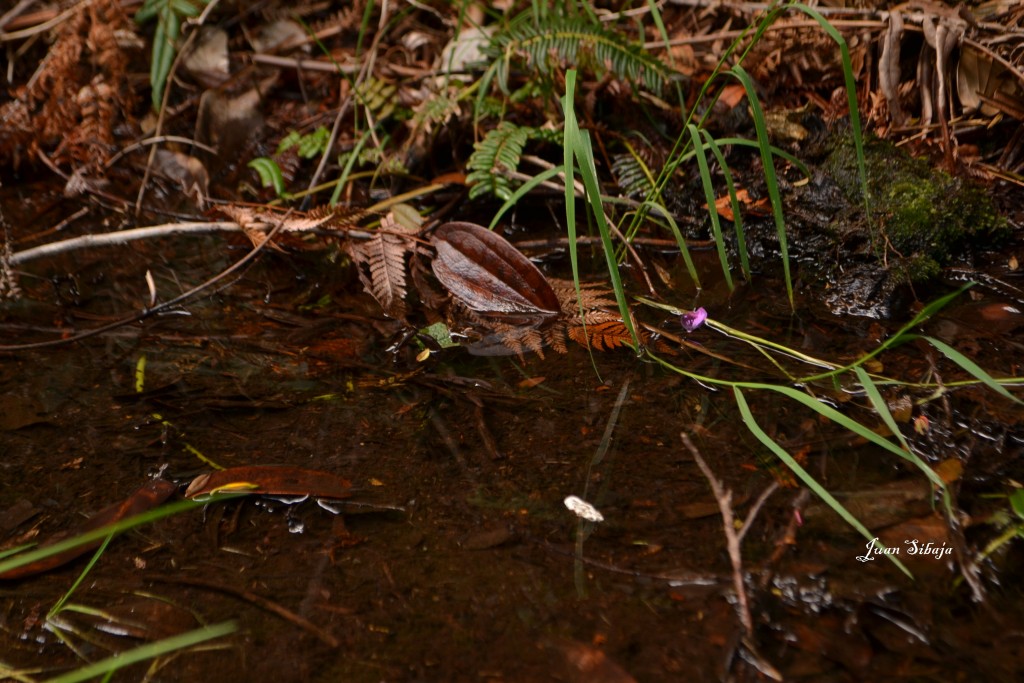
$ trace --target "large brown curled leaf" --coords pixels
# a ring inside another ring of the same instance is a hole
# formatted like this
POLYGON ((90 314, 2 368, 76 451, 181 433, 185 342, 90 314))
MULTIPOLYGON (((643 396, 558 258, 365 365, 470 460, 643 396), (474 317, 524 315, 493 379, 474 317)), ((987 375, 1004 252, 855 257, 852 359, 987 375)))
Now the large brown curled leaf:
POLYGON ((480 314, 513 317, 549 318, 557 316, 561 309, 558 297, 540 270, 502 237, 480 226, 466 222, 450 222, 437 227, 432 240, 437 253, 432 265, 434 274, 456 299, 471 310, 480 314))

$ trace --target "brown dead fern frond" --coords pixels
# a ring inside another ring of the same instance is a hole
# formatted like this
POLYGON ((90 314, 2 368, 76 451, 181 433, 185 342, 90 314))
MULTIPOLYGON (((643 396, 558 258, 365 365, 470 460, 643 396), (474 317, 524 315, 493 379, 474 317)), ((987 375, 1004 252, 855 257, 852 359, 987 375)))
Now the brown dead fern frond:
POLYGON ((583 346, 592 348, 599 351, 606 351, 621 348, 630 347, 633 342, 628 329, 620 319, 616 318, 593 324, 567 324, 566 331, 569 339, 583 346))
POLYGON ((32 122, 29 135, 21 125, 0 135, 0 159, 18 165, 37 149, 51 149, 53 161, 59 165, 71 166, 88 174, 99 173, 116 149, 114 129, 121 123, 130 122, 134 99, 128 78, 131 59, 128 50, 143 46, 134 32, 134 26, 117 0, 95 0, 79 4, 73 15, 56 29, 54 42, 26 88, 22 90, 17 101, 5 104, 0 116, 7 122, 27 117, 32 122))
POLYGON ((572 281, 553 278, 549 278, 548 281, 558 298, 563 316, 571 318, 580 315, 581 308, 584 312, 592 309, 603 308, 615 309, 618 305, 614 298, 608 298, 613 293, 606 285, 599 283, 581 283, 578 299, 575 286, 572 281))
POLYGON ((358 244, 350 243, 348 251, 356 265, 359 277, 366 291, 377 300, 386 315, 392 318, 404 318, 406 310, 404 299, 407 293, 406 278, 406 265, 408 255, 416 251, 417 245, 412 235, 405 231, 390 212, 381 222, 380 230, 370 239, 358 244))

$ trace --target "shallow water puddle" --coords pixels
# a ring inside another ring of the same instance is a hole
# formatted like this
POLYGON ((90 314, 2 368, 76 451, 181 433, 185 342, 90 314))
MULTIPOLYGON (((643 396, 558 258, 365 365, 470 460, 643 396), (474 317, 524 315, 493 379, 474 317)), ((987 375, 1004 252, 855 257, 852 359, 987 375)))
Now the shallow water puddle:
MULTIPOLYGON (((990 391, 969 386, 922 404, 918 393, 884 388, 910 439, 935 461, 963 462, 948 480, 964 524, 951 530, 937 511, 931 486, 915 468, 792 402, 754 391, 744 392, 758 424, 899 555, 917 578, 909 580, 819 500, 794 488, 791 474, 743 425, 730 391, 712 391, 627 351, 590 355, 578 346, 565 355, 474 357, 459 347, 438 351, 421 363, 416 344, 385 352, 399 332, 350 281, 328 276, 314 286, 298 283, 278 263, 256 265, 236 286, 187 310, 66 347, 7 356, 2 365, 0 532, 6 545, 42 539, 125 497, 162 468, 179 482, 211 469, 198 455, 224 468, 278 465, 328 472, 352 482, 353 500, 370 503, 333 514, 315 505, 254 497, 216 503, 139 528, 112 541, 71 601, 77 607, 46 623, 45 616, 84 568, 85 558, 40 576, 0 584, 0 664, 20 670, 44 665, 52 673, 202 625, 236 619, 240 630, 212 650, 189 652, 164 663, 158 678, 208 680, 219 675, 250 680, 579 680, 753 679, 774 669, 795 680, 904 680, 908 677, 1010 679, 1020 674, 1021 596, 1002 584, 1020 569, 1020 547, 1012 543, 978 568, 988 600, 977 605, 954 567, 996 535, 986 520, 1007 508, 1004 483, 1022 477, 1020 412, 990 391), (760 506, 743 546, 744 571, 757 643, 743 645, 719 510, 708 484, 679 438, 686 431, 731 494, 739 522, 760 506), (572 494, 595 506, 604 520, 585 526, 562 502, 572 494), (145 391, 133 392, 138 358, 147 357, 145 391), (910 553, 912 539, 950 552, 910 553), (55 638, 57 628, 78 653, 55 638)), ((793 317, 776 285, 763 276, 728 299, 709 268, 702 304, 715 320, 816 356, 848 361, 876 346, 893 329, 870 319, 837 318, 810 301, 793 317)), ((995 373, 1020 367, 1014 320, 994 295, 961 299, 926 325, 925 332, 955 344, 974 344, 995 373)), ((693 373, 737 380, 772 379, 773 368, 752 348, 703 326, 685 338, 737 362, 736 366, 690 349, 658 352, 693 373)), ((109 289, 119 278, 109 271, 88 302, 75 306, 40 303, 10 313, 3 323, 8 338, 24 325, 80 324, 84 313, 132 308, 136 293, 109 289)), ((881 356, 884 374, 919 380, 957 374, 929 348, 907 344, 881 356)), ((821 385, 817 395, 885 433, 865 398, 821 385)), ((683 336, 677 317, 645 311, 652 322, 683 336)))

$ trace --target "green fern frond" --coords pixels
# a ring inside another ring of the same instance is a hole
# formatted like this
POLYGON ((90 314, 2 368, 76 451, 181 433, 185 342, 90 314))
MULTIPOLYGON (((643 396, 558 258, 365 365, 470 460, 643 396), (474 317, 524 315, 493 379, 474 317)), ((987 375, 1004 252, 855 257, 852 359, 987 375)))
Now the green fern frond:
POLYGON ((618 78, 640 84, 658 93, 671 76, 667 67, 638 44, 629 42, 619 34, 606 28, 589 16, 547 18, 542 26, 534 23, 530 12, 524 12, 504 30, 496 32, 486 52, 499 63, 498 73, 499 85, 507 92, 507 78, 511 60, 521 58, 545 76, 551 69, 550 60, 552 56, 572 66, 588 67, 600 75, 608 70, 618 78))
POLYGON ((621 154, 613 156, 612 171, 619 187, 625 195, 645 199, 654 189, 654 179, 650 170, 639 156, 628 154, 621 154))
POLYGON ((385 119, 395 112, 395 102, 398 88, 395 84, 384 81, 371 76, 356 86, 355 94, 359 103, 368 109, 377 121, 385 119))
POLYGON ((467 181, 470 185, 469 198, 473 199, 488 193, 492 194, 503 200, 507 200, 514 191, 507 173, 516 169, 526 143, 535 130, 528 127, 522 127, 505 120, 496 128, 488 132, 484 139, 477 143, 467 165, 470 172, 467 177, 467 181))

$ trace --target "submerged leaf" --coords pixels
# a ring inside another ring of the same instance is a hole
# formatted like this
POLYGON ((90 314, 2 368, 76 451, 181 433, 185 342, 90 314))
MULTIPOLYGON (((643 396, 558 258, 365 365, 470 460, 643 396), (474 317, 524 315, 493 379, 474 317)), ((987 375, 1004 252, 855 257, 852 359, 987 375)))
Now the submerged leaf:
POLYGON ((351 482, 329 472, 286 466, 243 466, 201 475, 195 478, 184 495, 188 498, 224 493, 248 493, 266 495, 303 496, 307 495, 320 498, 343 499, 351 496, 351 482))
MULTIPOLYGON (((164 479, 154 479, 141 487, 125 500, 105 508, 88 519, 75 533, 78 535, 104 527, 150 510, 164 503, 176 490, 176 485, 164 479)), ((15 579, 35 575, 61 566, 98 547, 104 539, 100 538, 92 542, 82 544, 10 570, 0 574, 0 579, 15 579)), ((65 535, 60 534, 47 544, 55 543, 65 535)))

